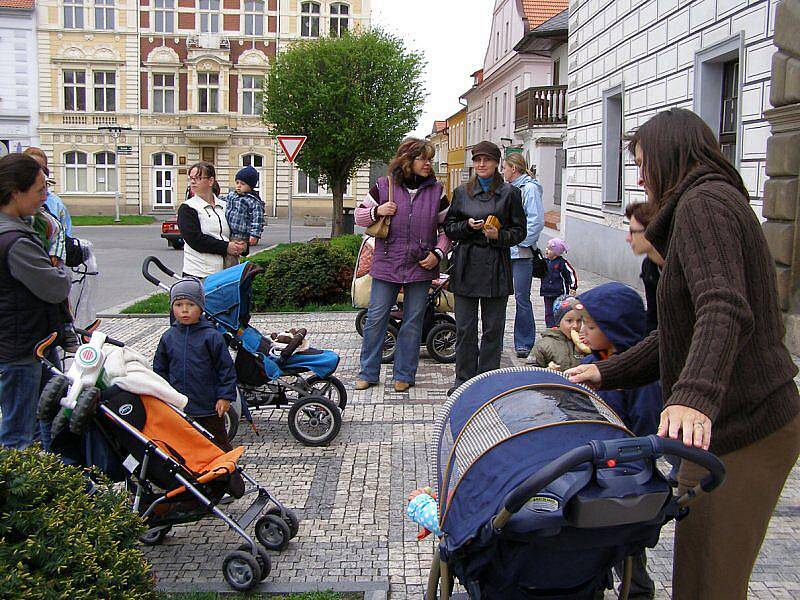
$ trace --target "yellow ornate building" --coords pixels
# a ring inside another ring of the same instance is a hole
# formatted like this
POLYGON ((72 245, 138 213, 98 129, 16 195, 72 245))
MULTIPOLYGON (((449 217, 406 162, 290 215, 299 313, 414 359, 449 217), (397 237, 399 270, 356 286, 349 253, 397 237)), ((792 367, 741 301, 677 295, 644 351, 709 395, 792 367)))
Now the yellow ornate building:
MULTIPOLYGON (((276 162, 277 145, 260 121, 262 85, 271 61, 278 50, 295 39, 332 35, 369 24, 369 0, 334 1, 262 0, 41 0, 37 6, 40 102, 40 141, 50 158, 57 191, 75 213, 112 213, 116 191, 119 187, 122 213, 173 212, 186 193, 188 166, 201 159, 214 163, 223 192, 233 187, 234 172, 248 164, 260 170, 260 192, 270 215, 285 214, 291 193, 296 214, 310 213, 331 214, 327 191, 300 172, 291 172, 281 155, 276 162), (101 127, 120 127, 119 138, 101 127)), ((350 185, 353 193, 367 185, 365 177, 359 177, 350 185)))
POLYGON ((447 126, 449 137, 449 147, 447 164, 448 178, 449 184, 448 193, 451 198, 454 190, 465 181, 469 173, 465 168, 466 128, 466 107, 459 111, 447 119, 447 126))

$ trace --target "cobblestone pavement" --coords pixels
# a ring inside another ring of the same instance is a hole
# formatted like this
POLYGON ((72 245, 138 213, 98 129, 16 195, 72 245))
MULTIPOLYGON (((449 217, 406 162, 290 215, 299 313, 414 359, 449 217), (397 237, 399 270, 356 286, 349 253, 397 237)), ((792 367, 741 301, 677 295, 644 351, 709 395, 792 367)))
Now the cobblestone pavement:
MULTIPOLYGON (((432 549, 432 542, 416 542, 417 527, 403 516, 407 492, 432 480, 428 462, 428 445, 436 412, 453 380, 453 366, 436 364, 423 353, 415 387, 402 395, 392 391, 390 367, 384 368, 381 385, 362 392, 353 392, 361 340, 354 328, 354 313, 324 313, 320 314, 255 316, 252 323, 262 331, 280 331, 290 326, 307 326, 313 346, 338 350, 342 359, 337 376, 347 384, 349 399, 340 436, 327 448, 307 448, 294 441, 288 430, 285 411, 262 411, 254 414, 260 436, 243 425, 236 441, 247 448, 242 461, 247 470, 299 513, 302 520, 299 535, 282 554, 273 557, 273 570, 268 579, 279 584, 302 583, 351 582, 390 581, 391 598, 421 598, 432 549)), ((146 549, 147 556, 153 563, 160 582, 185 586, 222 582, 221 559, 240 542, 220 521, 206 520, 197 524, 176 527, 162 546, 146 549)), ((800 598, 800 469, 795 467, 773 519, 751 582, 751 599, 800 598)), ((166 319, 118 319, 106 319, 103 330, 151 357, 161 333, 167 326, 166 319)), ((650 552, 650 569, 658 587, 657 598, 670 598, 672 525, 665 527, 660 544, 650 552)), ((507 326, 504 366, 521 363, 509 349, 513 320, 512 299, 507 326)), ((583 291, 604 281, 592 273, 579 272, 583 291)), ((544 315, 539 298, 534 314, 544 315)), ((242 507, 233 503, 232 512, 237 513, 242 507)))

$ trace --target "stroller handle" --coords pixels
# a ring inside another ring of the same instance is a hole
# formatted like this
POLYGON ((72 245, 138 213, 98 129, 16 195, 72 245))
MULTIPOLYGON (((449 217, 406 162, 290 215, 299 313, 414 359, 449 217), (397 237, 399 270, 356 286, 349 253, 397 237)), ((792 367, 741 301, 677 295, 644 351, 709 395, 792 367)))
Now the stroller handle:
MULTIPOLYGON (((82 343, 89 343, 94 329, 91 328, 86 330, 78 328, 75 328, 75 332, 81 336, 82 343)), ((119 347, 125 347, 125 343, 110 337, 106 337, 104 342, 111 345, 119 347)))
POLYGON ((504 508, 495 519, 495 527, 499 528, 535 494, 558 478, 580 465, 589 462, 599 466, 611 466, 615 464, 659 457, 665 455, 680 457, 707 469, 709 473, 694 490, 687 492, 688 498, 681 503, 685 505, 700 492, 710 492, 724 482, 725 470, 721 460, 709 452, 698 448, 686 446, 678 440, 666 439, 653 435, 649 436, 616 440, 597 441, 575 448, 547 465, 529 477, 505 496, 503 503, 504 508))
POLYGON ((164 289, 169 290, 169 286, 163 283, 149 272, 151 264, 155 264, 160 271, 171 278, 176 278, 176 274, 170 269, 164 265, 162 261, 154 256, 149 256, 144 259, 142 266, 142 273, 145 279, 156 286, 164 289))

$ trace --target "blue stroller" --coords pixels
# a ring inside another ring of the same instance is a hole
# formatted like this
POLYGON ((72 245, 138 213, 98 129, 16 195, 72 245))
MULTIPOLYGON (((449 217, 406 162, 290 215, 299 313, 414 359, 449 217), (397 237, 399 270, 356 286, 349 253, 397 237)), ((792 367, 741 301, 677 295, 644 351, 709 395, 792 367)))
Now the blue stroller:
POLYGON ((432 449, 438 487, 440 528, 444 532, 436 551, 428 582, 427 599, 449 599, 455 576, 473 599, 592 599, 614 584, 610 571, 615 564, 625 562, 621 598, 626 598, 630 584, 631 556, 657 544, 662 525, 687 513, 686 505, 699 494, 711 491, 724 480, 724 466, 713 454, 654 436, 635 438, 616 415, 592 390, 570 382, 558 372, 535 368, 509 368, 484 373, 461 386, 444 405, 437 418, 432 449), (705 467, 710 473, 698 487, 677 498, 657 468, 655 459, 664 455, 677 456, 705 467))
MULTIPOLYGON (((337 436, 341 426, 341 414, 347 402, 347 394, 343 383, 333 375, 340 361, 339 355, 333 351, 303 348, 306 329, 292 330, 286 343, 276 342, 249 325, 252 279, 264 270, 254 263, 245 262, 209 276, 203 280, 205 299, 204 315, 223 333, 230 347, 236 351, 235 364, 238 390, 242 400, 242 414, 252 424, 251 409, 289 407, 288 423, 291 434, 301 443, 311 446, 325 446, 337 436)), ((146 257, 142 267, 144 277, 158 287, 169 291, 170 286, 162 282, 149 272, 152 264, 169 277, 177 280, 177 275, 155 257, 146 257)))

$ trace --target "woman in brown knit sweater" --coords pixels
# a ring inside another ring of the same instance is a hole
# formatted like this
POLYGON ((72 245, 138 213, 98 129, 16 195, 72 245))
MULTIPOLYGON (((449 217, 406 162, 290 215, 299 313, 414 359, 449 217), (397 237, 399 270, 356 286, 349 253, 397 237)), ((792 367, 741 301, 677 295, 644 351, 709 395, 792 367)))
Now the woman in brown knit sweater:
MULTIPOLYGON (((676 525, 672 598, 679 600, 733 600, 746 598, 749 578, 770 519, 786 479, 800 453, 800 403, 794 380, 797 370, 783 342, 784 328, 778 304, 775 269, 760 224, 749 204, 749 195, 737 171, 721 152, 711 129, 693 112, 673 108, 650 119, 631 137, 628 148, 634 154, 648 199, 658 211, 644 235, 666 260, 658 287, 658 328, 631 350, 594 365, 584 365, 567 372, 571 380, 607 389, 636 387, 661 377, 665 405, 658 433, 716 453, 726 465, 727 479, 720 489, 692 504, 690 514, 676 525)), ((678 477, 681 490, 696 484, 703 474, 699 468, 684 461, 678 477)))

